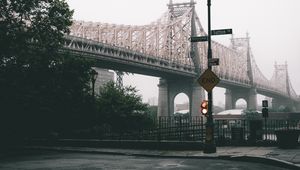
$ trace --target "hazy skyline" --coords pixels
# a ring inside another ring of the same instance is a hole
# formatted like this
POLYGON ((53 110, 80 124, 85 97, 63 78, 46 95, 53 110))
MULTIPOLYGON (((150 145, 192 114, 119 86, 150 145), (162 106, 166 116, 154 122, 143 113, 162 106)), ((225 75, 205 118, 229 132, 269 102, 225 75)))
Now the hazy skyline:
MULTIPOLYGON (((249 32, 251 48, 258 66, 264 75, 268 78, 272 76, 274 69, 274 63, 283 64, 288 63, 289 74, 292 85, 298 95, 300 94, 300 80, 298 76, 300 69, 300 21, 298 18, 300 15, 300 1, 294 0, 212 0, 211 13, 212 25, 212 29, 233 28, 234 37, 243 37, 249 32)), ((83 1, 75 0, 67 0, 71 9, 75 9, 74 20, 81 20, 97 22, 131 25, 144 25, 156 20, 166 11, 169 0, 112 0, 87 0, 83 1)), ((131 76, 125 76, 124 84, 130 84, 137 87, 146 102, 149 98, 158 96, 158 87, 157 89, 158 78, 141 76, 131 76)), ((206 0, 196 0, 196 11, 205 30, 207 30, 207 9, 206 0)), ((214 99, 217 103, 224 101, 224 89, 216 88, 214 95, 214 99)), ((219 36, 212 39, 228 46, 231 36, 219 36)), ((172 2, 189 2, 189 0, 175 0, 172 2)))

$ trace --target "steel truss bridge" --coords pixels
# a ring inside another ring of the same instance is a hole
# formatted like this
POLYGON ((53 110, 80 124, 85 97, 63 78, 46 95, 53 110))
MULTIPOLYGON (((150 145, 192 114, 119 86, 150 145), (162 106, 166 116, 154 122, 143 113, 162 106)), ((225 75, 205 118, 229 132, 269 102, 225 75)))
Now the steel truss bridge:
MULTIPOLYGON (((194 93, 202 95, 202 99, 204 91, 197 93, 195 89, 195 81, 201 73, 205 71, 207 67, 207 42, 190 43, 190 36, 203 36, 207 35, 202 26, 198 16, 195 10, 195 2, 192 0, 186 3, 174 3, 170 0, 167 11, 157 20, 146 25, 120 25, 97 22, 74 21, 70 29, 70 34, 65 36, 64 49, 73 55, 86 57, 96 59, 96 66, 111 69, 160 77, 159 111, 161 115, 165 115, 166 111, 169 115, 172 111, 172 104, 173 96, 181 92, 186 92, 192 102, 190 108, 195 116, 198 114, 195 102, 199 99, 194 99, 194 93), (189 82, 193 87, 188 91, 184 84, 173 88, 172 83, 177 80, 189 82), (169 91, 165 94, 165 88, 169 91), (171 89, 175 89, 173 94, 171 89)), ((230 46, 226 46, 214 41, 212 43, 212 53, 214 58, 219 58, 220 62, 219 66, 213 67, 213 70, 221 80, 218 86, 226 88, 226 109, 234 108, 233 103, 239 98, 244 98, 247 102, 248 108, 256 109, 256 104, 251 104, 251 100, 256 100, 256 93, 258 93, 273 98, 273 106, 277 105, 282 102, 296 109, 295 105, 299 105, 300 101, 299 97, 293 88, 289 76, 287 63, 280 65, 275 64, 273 76, 269 80, 264 76, 256 64, 254 56, 252 52, 248 35, 246 37, 240 38, 232 38, 230 46), (255 98, 251 97, 254 93, 255 98)))

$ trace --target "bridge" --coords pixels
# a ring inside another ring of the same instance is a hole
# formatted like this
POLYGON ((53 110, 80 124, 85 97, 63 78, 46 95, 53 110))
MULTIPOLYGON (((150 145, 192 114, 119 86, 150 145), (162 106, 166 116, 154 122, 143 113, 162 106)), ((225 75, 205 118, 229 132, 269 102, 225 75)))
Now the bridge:
MULTIPOLYGON (((70 34, 65 36, 64 46, 63 50, 69 52, 73 55, 95 59, 95 66, 98 67, 153 76, 160 77, 159 85, 158 116, 170 116, 174 111, 174 99, 176 95, 183 92, 189 97, 190 105, 190 111, 193 116, 199 115, 200 102, 205 98, 205 93, 202 87, 198 84, 196 80, 207 68, 207 43, 203 42, 193 43, 190 42, 190 37, 195 36, 203 36, 207 35, 202 26, 198 16, 195 10, 195 2, 192 0, 186 3, 174 3, 170 0, 167 11, 157 20, 146 25, 120 25, 97 22, 74 21, 70 29, 70 34)), ((231 38, 231 44, 226 46, 214 41, 212 43, 212 53, 214 58, 219 58, 221 65, 213 67, 213 70, 221 80, 218 86, 226 89, 225 98, 225 105, 226 109, 233 109, 237 100, 243 98, 247 103, 247 109, 257 109, 257 94, 261 94, 272 98, 272 108, 277 109, 281 106, 289 107, 293 110, 300 110, 300 99, 293 88, 289 76, 287 63, 281 65, 275 64, 272 78, 268 79, 262 74, 255 61, 250 44, 250 38, 247 34, 244 38, 231 38)))

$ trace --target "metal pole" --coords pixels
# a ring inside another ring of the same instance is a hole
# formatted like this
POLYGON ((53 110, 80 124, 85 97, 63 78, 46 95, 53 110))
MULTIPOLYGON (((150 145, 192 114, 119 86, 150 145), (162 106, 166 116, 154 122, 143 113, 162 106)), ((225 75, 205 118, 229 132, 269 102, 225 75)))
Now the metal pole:
POLYGON ((265 128, 264 132, 265 138, 266 141, 268 136, 267 131, 267 120, 265 116, 264 120, 265 128))
MULTIPOLYGON (((206 136, 204 148, 204 153, 214 153, 216 152, 216 148, 214 140, 214 127, 212 114, 213 102, 213 95, 212 91, 210 92, 208 92, 208 114, 206 126, 206 136)), ((208 12, 208 55, 207 57, 208 61, 212 58, 211 39, 211 19, 210 12, 211 0, 207 0, 208 12)), ((211 67, 208 63, 208 69, 211 70, 212 70, 212 65, 211 67)))
POLYGON ((92 95, 94 99, 95 96, 95 81, 93 79, 92 84, 92 95))

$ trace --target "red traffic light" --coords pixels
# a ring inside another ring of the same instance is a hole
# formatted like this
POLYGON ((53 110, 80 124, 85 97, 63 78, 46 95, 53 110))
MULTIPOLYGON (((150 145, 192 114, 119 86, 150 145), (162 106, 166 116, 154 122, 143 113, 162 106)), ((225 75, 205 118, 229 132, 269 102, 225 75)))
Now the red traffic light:
POLYGON ((201 104, 201 113, 206 116, 207 116, 208 110, 208 101, 207 100, 203 100, 201 104))

